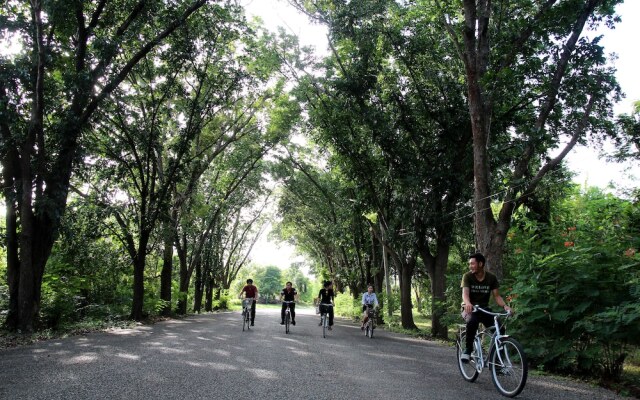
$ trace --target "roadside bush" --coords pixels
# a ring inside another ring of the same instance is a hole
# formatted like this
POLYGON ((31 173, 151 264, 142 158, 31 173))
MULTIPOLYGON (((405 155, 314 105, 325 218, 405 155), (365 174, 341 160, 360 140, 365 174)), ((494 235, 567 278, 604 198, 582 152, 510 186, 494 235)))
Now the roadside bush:
POLYGON ((357 320, 361 317, 361 303, 359 299, 354 299, 347 288, 343 293, 339 293, 335 298, 335 315, 337 315, 357 320))
POLYGON ((578 194, 554 207, 550 226, 541 226, 530 220, 520 220, 511 235, 509 255, 505 261, 510 265, 511 275, 501 290, 503 296, 515 306, 518 315, 511 327, 516 327, 518 337, 524 345, 531 361, 548 370, 585 375, 597 374, 608 379, 619 379, 627 354, 640 343, 640 259, 636 251, 639 241, 637 226, 633 223, 638 211, 636 205, 592 189, 584 195, 578 194))

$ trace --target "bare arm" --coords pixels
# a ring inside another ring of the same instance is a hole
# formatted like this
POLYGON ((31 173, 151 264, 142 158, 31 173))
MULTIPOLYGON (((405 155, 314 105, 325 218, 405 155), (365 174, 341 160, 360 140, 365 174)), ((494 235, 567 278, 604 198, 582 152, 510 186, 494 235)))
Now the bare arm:
POLYGON ((498 305, 499 306, 503 307, 505 311, 511 311, 511 309, 506 303, 501 296, 499 292, 499 289, 494 289, 493 291, 493 295, 495 300, 498 305))
POLYGON ((463 287, 462 292, 462 298, 464 305, 464 309, 466 313, 471 313, 473 310, 473 306, 470 299, 470 288, 468 287, 463 287))

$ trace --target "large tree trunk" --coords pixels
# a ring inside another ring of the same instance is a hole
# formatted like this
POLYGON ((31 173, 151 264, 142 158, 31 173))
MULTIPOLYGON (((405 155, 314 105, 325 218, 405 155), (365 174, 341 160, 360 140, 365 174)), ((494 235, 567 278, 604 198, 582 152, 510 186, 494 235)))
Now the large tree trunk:
POLYGON ((435 250, 435 254, 432 254, 426 234, 426 226, 421 220, 417 220, 415 225, 415 229, 418 235, 418 239, 416 245, 424 264, 431 283, 432 306, 431 309, 431 334, 435 337, 446 339, 448 338, 448 327, 441 321, 446 312, 446 275, 451 245, 451 230, 449 226, 442 225, 436 228, 435 250))
POLYGON ((431 317, 432 326, 431 331, 432 336, 443 339, 448 339, 448 326, 441 321, 446 313, 446 276, 450 246, 445 244, 438 244, 438 253, 435 258, 435 262, 433 271, 431 277, 432 304, 431 317))
MULTIPOLYGON (((20 270, 20 262, 18 254, 19 242, 17 232, 17 218, 15 197, 15 193, 12 189, 14 172, 9 169, 16 165, 15 160, 15 156, 13 161, 5 161, 3 173, 4 182, 3 180, 6 212, 5 216, 6 232, 6 239, 7 281, 9 289, 9 308, 6 321, 6 325, 12 329, 16 329, 18 324, 18 301, 20 270)), ((8 155, 6 159, 11 159, 8 155)))
POLYGON ((213 302, 213 279, 209 278, 207 278, 205 284, 205 311, 207 312, 211 312, 213 308, 212 304, 213 302))
POLYGON ((144 253, 138 253, 138 255, 135 259, 133 267, 134 267, 133 282, 133 298, 130 318, 136 321, 141 321, 144 317, 143 313, 144 297, 144 272, 146 260, 145 259, 144 253))
POLYGON ((177 307, 176 312, 181 315, 185 315, 187 312, 187 306, 188 290, 190 278, 186 253, 186 249, 181 250, 183 251, 178 250, 180 268, 179 275, 179 291, 177 307))
POLYGON ((133 284, 133 297, 132 308, 130 318, 136 321, 140 321, 145 317, 143 312, 144 300, 144 273, 146 265, 146 259, 148 242, 150 237, 150 232, 142 231, 140 234, 138 248, 134 258, 133 256, 134 277, 133 284))
POLYGON ((163 266, 161 272, 160 295, 161 300, 166 301, 166 304, 161 311, 161 315, 165 316, 169 316, 171 313, 172 289, 173 258, 173 239, 174 235, 171 229, 171 222, 165 222, 165 229, 163 257, 163 266))
POLYGON ((416 330, 417 326, 415 325, 412 312, 413 308, 411 297, 412 291, 412 279, 416 262, 416 257, 410 257, 409 260, 404 263, 400 266, 400 283, 401 311, 401 322, 404 329, 416 330))
POLYGON ((202 271, 202 267, 200 262, 198 262, 195 267, 195 279, 194 286, 195 284, 194 303, 194 312, 199 313, 201 312, 203 295, 203 286, 202 271))

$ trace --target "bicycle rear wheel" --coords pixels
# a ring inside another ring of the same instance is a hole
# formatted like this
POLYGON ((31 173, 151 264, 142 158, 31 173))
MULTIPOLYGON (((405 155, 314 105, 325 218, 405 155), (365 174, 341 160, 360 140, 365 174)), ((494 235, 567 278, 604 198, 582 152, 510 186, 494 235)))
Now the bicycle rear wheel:
POLYGON ((245 308, 243 308, 242 317, 243 315, 243 332, 245 331, 245 327, 247 329, 249 328, 248 321, 249 320, 248 315, 249 313, 247 309, 245 308))
POLYGON ((290 313, 287 311, 285 314, 285 332, 287 335, 290 331, 290 313))
POLYGON ((528 367, 527 360, 521 345, 513 338, 507 337, 501 339, 498 348, 493 348, 489 357, 489 367, 494 385, 501 394, 507 397, 515 397, 522 391, 526 383, 528 372, 528 367))
POLYGON ((462 362, 461 356, 464 350, 463 348, 466 347, 466 334, 459 335, 459 339, 456 344, 457 351, 456 353, 456 357, 459 370, 463 378, 464 379, 469 382, 474 382, 479 375, 479 373, 476 368, 476 361, 472 356, 469 362, 462 362))

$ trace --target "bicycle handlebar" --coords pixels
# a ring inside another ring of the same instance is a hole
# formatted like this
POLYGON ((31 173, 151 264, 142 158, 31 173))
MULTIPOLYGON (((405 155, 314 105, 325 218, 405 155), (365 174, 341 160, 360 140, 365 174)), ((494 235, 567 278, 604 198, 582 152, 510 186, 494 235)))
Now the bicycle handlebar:
POLYGON ((320 303, 320 305, 333 307, 334 305, 330 303, 320 303))
POLYGON ((291 303, 295 304, 295 301, 281 301, 284 303, 289 304, 293 304, 291 303))
POLYGON ((490 311, 484 309, 479 306, 475 305, 473 307, 473 312, 480 311, 485 313, 489 315, 496 316, 503 316, 507 317, 511 315, 512 315, 512 312, 511 311, 507 311, 503 313, 497 313, 490 311))

